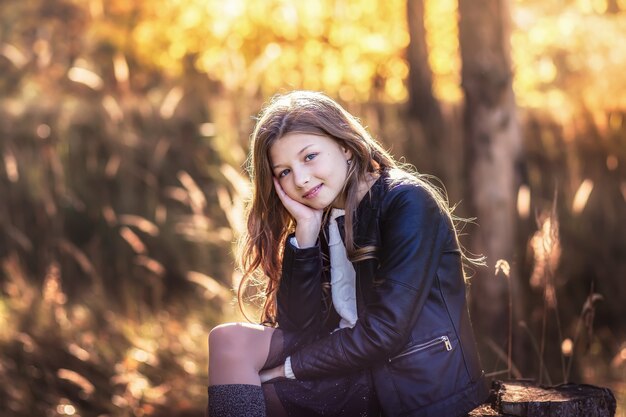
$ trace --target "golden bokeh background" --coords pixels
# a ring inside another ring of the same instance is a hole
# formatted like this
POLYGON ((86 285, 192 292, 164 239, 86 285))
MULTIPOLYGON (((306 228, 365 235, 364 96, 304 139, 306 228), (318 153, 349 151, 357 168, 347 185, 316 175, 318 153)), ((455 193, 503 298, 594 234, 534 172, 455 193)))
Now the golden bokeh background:
MULTIPOLYGON (((432 74, 432 91, 448 129, 437 148, 429 146, 409 109, 411 68, 407 0, 135 0, 3 0, 0 7, 0 416, 201 416, 206 405, 207 331, 222 321, 241 318, 233 301, 233 287, 241 277, 234 264, 234 241, 244 227, 243 206, 249 190, 244 166, 255 115, 271 95, 293 89, 323 90, 359 116, 393 154, 422 169, 437 169, 461 215, 473 215, 467 204, 466 141, 458 1, 423 0, 427 67, 432 74)), ((625 416, 626 328, 623 324, 626 264, 626 46, 626 0, 502 0, 501 25, 511 28, 504 53, 510 61, 522 152, 516 162, 515 217, 508 228, 516 250, 509 260, 489 260, 488 280, 512 275, 518 284, 507 287, 517 313, 513 329, 517 375, 552 383, 570 380, 611 387, 618 398, 618 416, 625 416)), ((476 335, 486 354, 486 372, 497 378, 508 372, 506 342, 486 334, 476 335)), ((468 236, 481 230, 468 226, 468 236)))

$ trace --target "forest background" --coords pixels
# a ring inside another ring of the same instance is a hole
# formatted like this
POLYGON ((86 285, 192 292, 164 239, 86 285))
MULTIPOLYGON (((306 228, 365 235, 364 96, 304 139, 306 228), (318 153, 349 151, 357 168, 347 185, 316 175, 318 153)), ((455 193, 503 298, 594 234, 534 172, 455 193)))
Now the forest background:
POLYGON ((207 333, 217 323, 241 318, 233 301, 233 287, 241 279, 233 260, 234 239, 244 226, 243 206, 249 190, 245 162, 254 117, 271 95, 293 89, 321 90, 345 104, 394 155, 443 180, 458 215, 478 218, 465 228, 462 243, 474 253, 487 255, 487 268, 473 268, 469 291, 474 325, 486 372, 493 378, 530 378, 545 385, 570 381, 611 387, 618 398, 618 416, 625 416, 626 382, 626 277, 626 48, 618 41, 626 36, 626 0, 323 0, 319 1, 173 0, 1 0, 0 9, 0 416, 201 416, 206 403, 207 333))

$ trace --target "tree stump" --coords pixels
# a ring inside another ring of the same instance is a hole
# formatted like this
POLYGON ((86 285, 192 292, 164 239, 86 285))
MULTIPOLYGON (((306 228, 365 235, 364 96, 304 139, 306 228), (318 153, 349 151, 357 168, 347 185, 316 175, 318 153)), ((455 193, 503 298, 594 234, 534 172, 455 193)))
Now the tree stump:
POLYGON ((470 413, 469 417, 507 417, 511 416, 520 417, 614 417, 616 409, 616 400, 610 389, 581 384, 564 384, 556 386, 539 386, 530 382, 516 381, 507 382, 493 381, 489 403, 481 405, 470 413))

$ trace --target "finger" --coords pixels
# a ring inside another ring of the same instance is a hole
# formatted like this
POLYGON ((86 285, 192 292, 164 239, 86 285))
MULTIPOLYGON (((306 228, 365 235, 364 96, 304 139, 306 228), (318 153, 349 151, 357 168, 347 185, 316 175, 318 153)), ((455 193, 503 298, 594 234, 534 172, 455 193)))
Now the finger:
POLYGON ((275 189, 279 197, 282 199, 282 198, 285 194, 285 193, 276 177, 272 177, 273 182, 275 187, 275 189))
POLYGON ((272 179, 274 186, 275 191, 277 195, 281 201, 284 205, 283 195, 284 197, 284 191, 280 185, 278 181, 275 177, 272 177, 272 179))
POLYGON ((289 209, 289 205, 295 203, 295 200, 294 200, 290 197, 288 195, 282 187, 279 182, 275 177, 273 177, 273 181, 275 185, 276 191, 279 198, 285 207, 289 209))
POLYGON ((281 186, 277 178, 276 177, 272 177, 273 182, 277 191, 283 191, 281 186))

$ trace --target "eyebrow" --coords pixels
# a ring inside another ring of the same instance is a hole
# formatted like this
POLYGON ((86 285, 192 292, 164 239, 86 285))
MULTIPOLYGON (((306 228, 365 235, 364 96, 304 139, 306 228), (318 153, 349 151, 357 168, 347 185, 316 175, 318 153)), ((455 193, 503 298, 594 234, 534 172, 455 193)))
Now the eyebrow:
MULTIPOLYGON (((310 144, 308 145, 307 145, 299 151, 297 155, 300 155, 304 152, 310 147, 314 146, 314 144, 310 144)), ((272 166, 272 170, 273 170, 281 166, 279 163, 278 165, 274 165, 272 166)))

